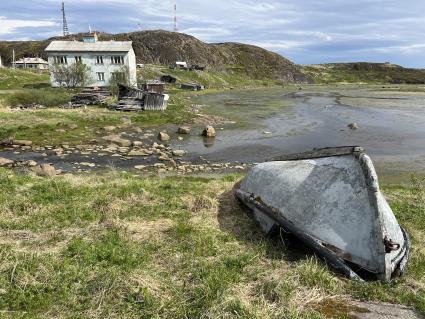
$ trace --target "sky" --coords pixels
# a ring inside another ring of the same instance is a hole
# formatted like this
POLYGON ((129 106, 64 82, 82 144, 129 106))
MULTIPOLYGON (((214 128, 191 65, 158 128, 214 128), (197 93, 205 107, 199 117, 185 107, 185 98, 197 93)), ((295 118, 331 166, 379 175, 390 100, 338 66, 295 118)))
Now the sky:
MULTIPOLYGON (((231 41, 257 45, 278 53, 299 64, 306 64, 359 61, 378 62, 389 62, 409 67, 425 68, 425 0, 271 0, 227 0, 201 1, 177 0, 178 31, 189 34, 205 42, 214 43, 231 41)), ((64 0, 70 33, 87 32, 90 25, 92 29, 111 33, 117 33, 153 29, 173 30, 173 0, 64 0)), ((0 40, 36 40, 61 35, 62 29, 61 0, 0 0, 0 40)))

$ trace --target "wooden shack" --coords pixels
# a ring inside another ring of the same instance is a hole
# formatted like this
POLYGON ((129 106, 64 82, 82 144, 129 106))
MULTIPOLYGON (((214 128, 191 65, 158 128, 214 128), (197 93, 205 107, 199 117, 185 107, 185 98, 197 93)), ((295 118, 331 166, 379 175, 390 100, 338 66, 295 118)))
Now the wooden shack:
POLYGON ((165 90, 165 83, 156 81, 151 81, 153 82, 148 82, 144 84, 142 84, 142 90, 146 92, 153 93, 164 94, 165 90))

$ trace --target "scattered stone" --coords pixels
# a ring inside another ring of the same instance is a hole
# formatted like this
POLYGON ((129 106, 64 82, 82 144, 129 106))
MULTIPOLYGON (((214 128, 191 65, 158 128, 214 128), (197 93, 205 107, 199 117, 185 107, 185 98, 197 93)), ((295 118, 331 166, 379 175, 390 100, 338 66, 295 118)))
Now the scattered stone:
POLYGON ((133 141, 133 146, 138 147, 139 147, 143 146, 143 142, 141 141, 133 141))
POLYGON ((159 140, 164 141, 169 141, 170 139, 170 137, 167 133, 163 132, 159 132, 158 137, 159 140))
POLYGON ((96 164, 87 162, 82 162, 78 164, 81 166, 94 167, 96 166, 96 164))
POLYGON ((107 126, 103 127, 103 130, 106 132, 111 132, 115 130, 117 128, 114 126, 107 126))
POLYGON ((129 156, 148 156, 153 154, 153 152, 149 150, 145 149, 141 149, 139 150, 133 150, 128 153, 129 156))
POLYGON ((13 143, 14 145, 23 146, 30 146, 34 143, 32 141, 28 140, 15 140, 14 138, 13 143))
POLYGON ((26 161, 25 164, 26 166, 30 167, 34 167, 38 165, 36 161, 32 160, 28 160, 30 161, 26 161))
POLYGON ((213 127, 209 125, 210 126, 207 126, 204 130, 202 134, 203 136, 211 138, 211 137, 215 137, 216 136, 216 132, 214 128, 215 127, 213 127))
POLYGON ((263 131, 263 134, 268 135, 272 134, 272 132, 268 131, 263 131))
POLYGON ((183 150, 173 150, 172 153, 174 156, 178 156, 179 157, 183 156, 187 154, 187 152, 183 150))
POLYGON ((191 130, 191 127, 187 126, 183 126, 178 128, 178 133, 181 134, 190 134, 191 130))
POLYGON ((13 139, 11 138, 6 138, 1 140, 0 141, 0 146, 11 146, 13 143, 13 139))
POLYGON ((136 168, 134 169, 142 170, 146 168, 148 166, 144 165, 138 165, 134 166, 136 168))
POLYGON ((179 136, 178 139, 179 141, 183 141, 185 139, 183 137, 179 136))
POLYGON ((352 123, 348 125, 348 129, 349 128, 353 130, 357 130, 359 127, 357 123, 352 123))
POLYGON ((131 120, 128 116, 123 116, 122 118, 121 116, 121 121, 126 124, 131 124, 132 121, 131 120))
POLYGON ((161 163, 155 163, 153 166, 156 168, 164 168, 167 166, 165 164, 161 163))
POLYGON ((0 157, 0 167, 9 166, 13 165, 14 161, 10 160, 9 159, 0 157))
POLYGON ((124 147, 128 147, 131 146, 132 142, 130 140, 124 139, 118 135, 109 135, 104 137, 103 138, 103 139, 109 142, 117 144, 120 146, 124 147))
POLYGON ((59 170, 57 170, 50 164, 45 163, 45 164, 38 165, 34 167, 33 166, 33 170, 37 175, 41 176, 52 177, 60 174, 62 172, 59 170))
POLYGON ((78 125, 71 123, 72 124, 67 124, 66 127, 67 128, 70 130, 74 130, 78 128, 78 125))

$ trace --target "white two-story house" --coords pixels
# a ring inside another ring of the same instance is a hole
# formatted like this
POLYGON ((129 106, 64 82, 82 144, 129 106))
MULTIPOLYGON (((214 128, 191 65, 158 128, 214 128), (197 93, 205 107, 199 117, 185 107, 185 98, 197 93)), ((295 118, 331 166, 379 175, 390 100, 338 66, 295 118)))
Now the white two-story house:
MULTIPOLYGON (((109 86, 111 79, 123 80, 126 76, 130 86, 137 86, 137 79, 136 58, 131 41, 98 41, 97 35, 94 33, 84 37, 83 41, 52 41, 45 50, 48 56, 49 67, 53 67, 56 64, 68 65, 72 63, 82 63, 89 67, 91 77, 86 86, 93 87, 102 87, 109 86)), ((53 87, 58 87, 63 84, 56 80, 52 71, 51 74, 51 83, 53 87)))

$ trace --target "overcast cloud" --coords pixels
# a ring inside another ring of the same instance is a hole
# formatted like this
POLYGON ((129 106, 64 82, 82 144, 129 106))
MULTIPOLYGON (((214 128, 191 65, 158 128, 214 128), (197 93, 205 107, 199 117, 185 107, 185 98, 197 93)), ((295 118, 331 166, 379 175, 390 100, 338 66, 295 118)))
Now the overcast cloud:
MULTIPOLYGON (((177 0, 178 7, 179 31, 193 35, 207 42, 223 42, 230 41, 248 43, 258 45, 279 53, 300 64, 358 61, 392 62, 406 66, 425 68, 425 0, 298 0, 270 1, 233 0, 197 1, 177 0)), ((128 32, 143 29, 172 29, 173 0, 65 0, 69 28, 72 33, 87 31, 90 26, 94 29, 112 33, 128 32)), ((61 34, 61 1, 53 0, 0 0, 0 40, 42 39, 61 34)))

